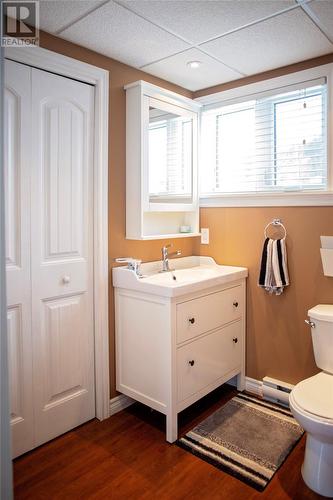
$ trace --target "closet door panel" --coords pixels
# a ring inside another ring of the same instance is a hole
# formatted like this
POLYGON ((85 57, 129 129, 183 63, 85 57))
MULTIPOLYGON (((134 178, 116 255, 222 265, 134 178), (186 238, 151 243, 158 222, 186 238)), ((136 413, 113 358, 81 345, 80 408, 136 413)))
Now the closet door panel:
POLYGON ((27 451, 33 447, 33 403, 32 380, 31 291, 30 258, 30 196, 31 128, 31 69, 26 66, 10 61, 5 61, 4 117, 4 151, 5 207, 6 260, 7 282, 9 368, 10 376, 11 420, 13 457, 17 456, 27 451))
POLYGON ((83 159, 85 147, 84 140, 86 113, 74 103, 50 101, 41 105, 41 118, 44 122, 44 161, 42 173, 44 177, 45 203, 43 214, 45 231, 43 235, 45 246, 44 260, 69 260, 81 258, 84 262, 85 258, 86 242, 82 241, 85 234, 83 225, 84 219, 84 184, 86 180, 82 171, 83 159))
POLYGON ((85 95, 87 102, 76 102, 80 97, 80 85, 90 95, 92 91, 91 87, 65 78, 37 71, 34 81, 34 98, 38 100, 37 92, 40 75, 41 85, 45 87, 47 80, 56 80, 49 83, 54 85, 46 91, 51 95, 43 96, 39 103, 39 113, 35 113, 40 140, 37 145, 37 166, 35 180, 37 184, 35 214, 40 217, 33 229, 36 237, 34 268, 38 274, 37 282, 43 287, 47 283, 45 290, 47 295, 53 296, 58 294, 80 292, 88 288, 91 256, 91 212, 89 213, 92 183, 90 177, 92 166, 90 142, 88 138, 91 117, 90 102, 85 95), (69 101, 63 93, 63 87, 79 86, 77 93, 73 92, 69 101), (57 89, 57 81, 63 85, 57 89), (64 278, 70 279, 66 284, 64 278))
POLYGON ((46 390, 46 408, 72 397, 80 394, 86 392, 85 384, 82 384, 85 375, 81 361, 81 347, 80 343, 81 331, 84 326, 81 318, 83 294, 79 294, 68 297, 59 298, 55 300, 49 300, 44 302, 43 329, 44 336, 43 341, 47 347, 48 358, 46 360, 47 371, 46 390))
POLYGON ((93 223, 92 219, 93 155, 92 147, 93 127, 93 87, 59 76, 32 69, 32 82, 33 128, 35 134, 33 148, 34 163, 32 185, 32 281, 35 427, 36 446, 82 423, 95 416, 94 375, 93 290, 93 223))

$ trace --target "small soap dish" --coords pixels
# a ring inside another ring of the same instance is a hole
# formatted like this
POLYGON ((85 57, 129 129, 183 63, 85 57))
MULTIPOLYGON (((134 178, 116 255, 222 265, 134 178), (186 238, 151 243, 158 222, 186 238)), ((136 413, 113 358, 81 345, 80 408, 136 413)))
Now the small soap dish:
POLYGON ((187 225, 181 225, 179 229, 180 233, 190 233, 191 231, 191 226, 187 225))
POLYGON ((333 236, 321 236, 321 248, 320 250, 323 268, 324 275, 327 276, 333 277, 333 236))

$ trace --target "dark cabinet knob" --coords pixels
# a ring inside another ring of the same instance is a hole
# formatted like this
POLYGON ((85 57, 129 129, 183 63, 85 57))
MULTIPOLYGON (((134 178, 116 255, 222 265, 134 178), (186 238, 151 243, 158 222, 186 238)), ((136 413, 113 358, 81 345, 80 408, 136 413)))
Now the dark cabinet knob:
POLYGON ((236 309, 237 308, 239 304, 236 300, 235 302, 234 300, 233 305, 236 309))
POLYGON ((189 363, 190 366, 193 366, 195 362, 194 360, 190 360, 189 363))
POLYGON ((192 324, 196 323, 195 322, 195 318, 193 316, 191 319, 190 317, 188 321, 192 324))
POLYGON ((238 338, 236 337, 235 338, 234 336, 233 341, 235 344, 238 342, 238 338))

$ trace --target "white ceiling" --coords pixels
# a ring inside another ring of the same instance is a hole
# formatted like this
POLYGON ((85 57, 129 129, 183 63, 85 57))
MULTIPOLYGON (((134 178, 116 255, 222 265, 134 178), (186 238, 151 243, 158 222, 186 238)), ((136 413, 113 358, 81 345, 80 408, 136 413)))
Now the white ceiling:
POLYGON ((44 0, 40 1, 40 25, 41 29, 167 80, 193 91, 230 81, 246 76, 333 52, 333 0, 44 0), (200 61, 202 65, 197 69, 190 69, 186 63, 193 60, 200 61))

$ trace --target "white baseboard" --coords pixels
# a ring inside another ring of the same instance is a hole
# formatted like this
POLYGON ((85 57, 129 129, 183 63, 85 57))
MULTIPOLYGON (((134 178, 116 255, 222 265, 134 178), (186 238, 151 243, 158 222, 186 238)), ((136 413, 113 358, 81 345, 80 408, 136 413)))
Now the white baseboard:
MULTIPOLYGON (((248 392, 262 397, 263 393, 262 392, 262 381, 257 380, 249 377, 245 377, 245 390, 248 392)), ((237 376, 235 376, 226 383, 229 385, 235 387, 237 387, 237 376)))
POLYGON ((258 396, 263 397, 262 385, 263 385, 262 381, 248 377, 245 377, 245 390, 250 393, 254 394, 258 396))
POLYGON ((111 416, 117 413, 131 405, 136 401, 124 394, 120 394, 110 400, 110 416, 111 416))
MULTIPOLYGON (((131 405, 135 402, 135 400, 123 394, 120 394, 110 400, 110 416, 111 416, 117 413, 131 405)), ((257 380, 249 377, 245 377, 245 390, 250 393, 254 394, 261 397, 263 396, 262 389, 262 381, 257 380)), ((228 381, 227 384, 236 387, 237 385, 237 377, 234 377, 228 381)))

